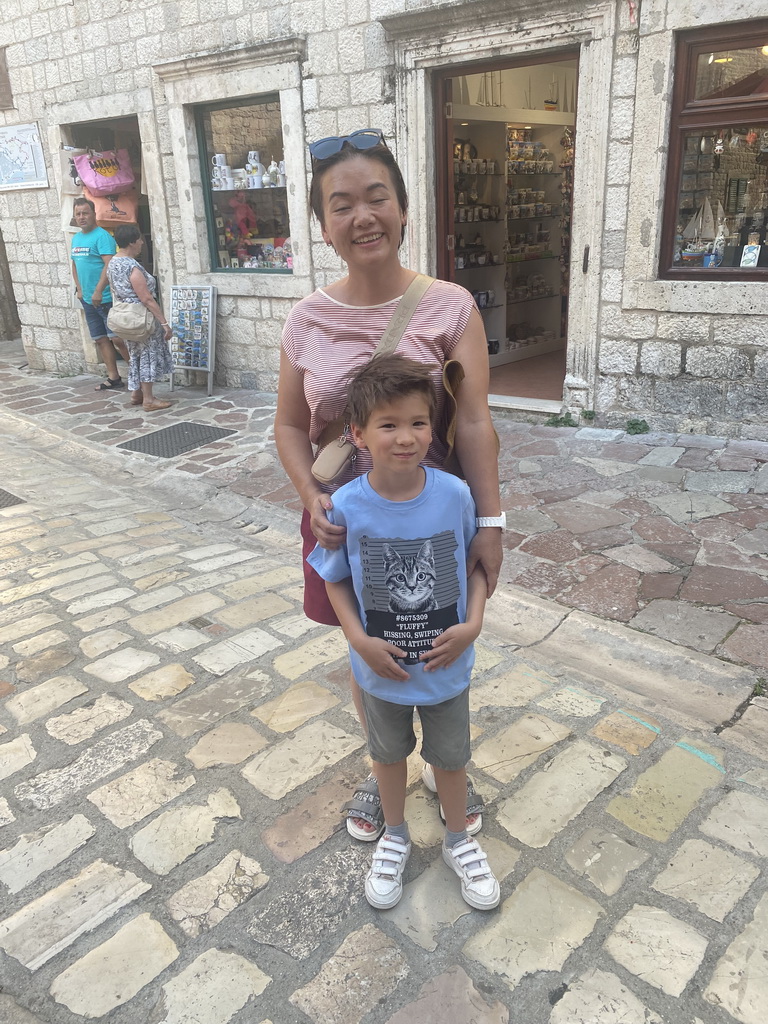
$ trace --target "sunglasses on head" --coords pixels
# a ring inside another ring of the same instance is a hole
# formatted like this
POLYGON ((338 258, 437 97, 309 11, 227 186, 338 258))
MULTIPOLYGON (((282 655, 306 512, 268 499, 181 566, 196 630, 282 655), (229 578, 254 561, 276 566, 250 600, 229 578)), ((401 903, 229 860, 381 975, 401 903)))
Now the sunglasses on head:
POLYGON ((324 160, 340 152, 344 146, 348 145, 357 150, 364 151, 380 145, 386 146, 383 130, 370 128, 356 131, 348 135, 327 137, 309 144, 309 152, 314 161, 324 160))

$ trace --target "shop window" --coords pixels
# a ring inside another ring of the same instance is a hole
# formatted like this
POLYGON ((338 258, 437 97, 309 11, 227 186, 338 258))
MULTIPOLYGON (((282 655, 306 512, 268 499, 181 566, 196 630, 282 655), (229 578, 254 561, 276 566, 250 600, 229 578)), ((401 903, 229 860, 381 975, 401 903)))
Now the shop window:
POLYGON ((271 273, 292 273, 292 255, 287 200, 287 182, 284 155, 280 98, 275 95, 207 105, 196 109, 196 116, 212 269, 223 272, 240 271, 271 273))
POLYGON ((677 45, 660 275, 664 278, 704 279, 714 276, 727 279, 762 279, 768 274, 768 27, 768 20, 733 26, 720 26, 680 34, 677 45))

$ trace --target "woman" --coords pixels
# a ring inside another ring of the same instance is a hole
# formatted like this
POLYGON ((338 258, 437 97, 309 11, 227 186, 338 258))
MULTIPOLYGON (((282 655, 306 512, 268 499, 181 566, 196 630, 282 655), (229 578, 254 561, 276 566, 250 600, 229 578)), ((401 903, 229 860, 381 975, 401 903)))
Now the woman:
POLYGON ((117 251, 106 268, 114 300, 141 303, 156 317, 153 329, 146 342, 127 341, 129 356, 128 388, 131 393, 130 404, 151 412, 169 408, 174 403, 157 399, 153 394, 153 384, 173 371, 173 363, 167 342, 172 336, 172 331, 156 299, 156 280, 136 261, 143 248, 143 239, 137 225, 119 225, 115 231, 117 251))
MULTIPOLYGON (((312 475, 313 446, 318 444, 326 426, 342 415, 346 404, 346 377, 371 356, 400 299, 416 275, 399 262, 398 251, 405 234, 408 200, 402 175, 379 130, 369 129, 311 144, 313 171, 310 200, 325 242, 347 263, 348 275, 300 301, 288 317, 283 334, 275 434, 279 456, 304 505, 302 536, 304 540, 305 612, 314 621, 338 626, 322 581, 305 560, 317 541, 324 548, 337 549, 346 530, 330 523, 325 513, 332 508, 331 487, 320 485, 312 475)), ((441 407, 444 396, 440 367, 448 357, 462 361, 466 375, 458 395, 456 448, 480 516, 499 517, 500 509, 496 441, 487 402, 489 375, 486 340, 481 319, 469 292, 454 283, 435 281, 422 298, 396 351, 433 366, 441 407)), ((355 838, 373 842, 384 830, 375 779, 371 777, 358 787, 348 810, 347 829, 355 838)), ((480 527, 471 547, 468 573, 479 563, 486 573, 489 597, 495 588, 502 559, 501 528, 480 527)), ((468 830, 476 834, 482 823, 482 801, 472 787, 468 792, 468 830)), ((425 463, 440 468, 446 453, 441 441, 433 437, 425 463)), ((349 474, 335 484, 371 469, 366 451, 360 451, 349 474)), ((357 683, 351 679, 352 695, 364 730, 366 725, 357 683)), ((434 791, 434 781, 427 773, 424 782, 434 791)))

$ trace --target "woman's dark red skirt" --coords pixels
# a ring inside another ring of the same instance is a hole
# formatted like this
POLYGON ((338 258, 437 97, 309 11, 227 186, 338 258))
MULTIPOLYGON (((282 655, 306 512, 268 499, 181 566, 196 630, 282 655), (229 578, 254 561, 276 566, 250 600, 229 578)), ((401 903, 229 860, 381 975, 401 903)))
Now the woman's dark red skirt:
POLYGON ((311 530, 309 512, 305 509, 302 516, 301 525, 301 533, 303 544, 304 599, 304 611, 308 618, 316 622, 337 627, 339 622, 328 598, 324 580, 318 574, 307 562, 307 557, 315 547, 317 542, 315 537, 311 530))

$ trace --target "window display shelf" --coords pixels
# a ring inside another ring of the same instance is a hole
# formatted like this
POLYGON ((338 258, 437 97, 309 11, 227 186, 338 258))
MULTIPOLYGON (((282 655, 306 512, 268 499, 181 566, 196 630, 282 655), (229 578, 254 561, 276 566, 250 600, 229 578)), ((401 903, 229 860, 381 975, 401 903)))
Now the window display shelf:
POLYGON ((287 186, 273 186, 257 188, 252 188, 245 186, 237 186, 231 189, 225 188, 212 188, 211 192, 214 197, 219 194, 238 192, 261 193, 267 194, 274 193, 285 193, 287 190, 287 186))
POLYGON ((462 267, 455 267, 456 272, 462 272, 478 270, 500 269, 505 265, 501 261, 501 257, 498 258, 500 262, 493 263, 493 261, 482 264, 474 264, 462 267))
MULTIPOLYGON (((454 223, 479 224, 484 224, 503 223, 505 219, 500 217, 494 218, 484 218, 474 218, 468 221, 466 220, 462 221, 455 218, 454 223)), ((463 206, 456 206, 455 209, 456 212, 463 209, 468 210, 476 208, 469 205, 463 206)))
POLYGON ((498 354, 489 358, 489 363, 491 367, 528 358, 534 355, 541 355, 551 352, 558 351, 565 348, 565 340, 559 337, 552 340, 528 343, 524 342, 512 342, 509 348, 503 343, 498 354))
POLYGON ((549 293, 527 297, 522 299, 511 299, 507 301, 507 306, 515 305, 524 303, 528 303, 544 299, 550 299, 556 297, 558 293, 552 292, 549 293))
POLYGON ((559 177, 562 176, 562 171, 543 172, 533 171, 509 171, 505 173, 507 177, 523 176, 527 177, 540 176, 555 176, 559 177))
POLYGON ((545 253, 547 254, 523 255, 513 255, 507 257, 507 263, 516 263, 537 260, 546 260, 559 259, 559 256, 552 253, 545 253))
POLYGON ((537 221, 555 219, 559 219, 561 216, 560 212, 556 213, 554 213, 548 215, 544 214, 540 215, 535 215, 527 217, 508 217, 506 222, 529 221, 533 220, 537 221))

